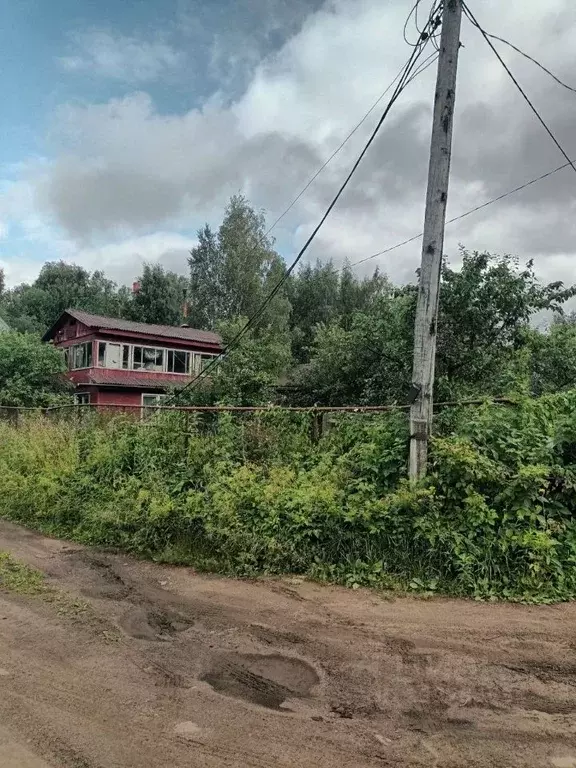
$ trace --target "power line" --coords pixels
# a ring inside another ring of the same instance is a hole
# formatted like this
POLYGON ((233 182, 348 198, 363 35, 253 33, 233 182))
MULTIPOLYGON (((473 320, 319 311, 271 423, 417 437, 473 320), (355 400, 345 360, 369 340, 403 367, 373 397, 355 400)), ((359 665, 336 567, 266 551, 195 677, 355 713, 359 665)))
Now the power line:
MULTIPOLYGON (((539 176, 519 186, 485 202, 475 207, 464 213, 445 221, 447 225, 453 223, 516 193, 572 165, 572 162, 567 162, 558 167, 539 176)), ((370 260, 388 253, 421 238, 424 233, 420 233, 409 238, 390 247, 364 258, 350 264, 351 267, 364 263, 370 260)))
MULTIPOLYGON (((275 220, 265 233, 264 238, 268 236, 297 203, 318 177, 331 162, 340 152, 352 137, 365 122, 372 113, 401 76, 404 70, 404 66, 363 116, 333 152, 314 174, 286 208, 275 220)), ((407 85, 429 67, 437 60, 437 53, 435 50, 411 76, 405 85, 407 85)))
POLYGON ((536 59, 506 39, 496 35, 486 32, 487 36, 492 39, 497 40, 508 46, 521 55, 533 63, 541 69, 560 85, 571 92, 576 93, 576 88, 569 85, 563 81, 549 69, 536 59))
POLYGON ((470 10, 465 2, 463 2, 463 8, 465 13, 474 26, 478 29, 518 90, 521 94, 533 112, 552 140, 574 171, 576 172, 576 167, 550 128, 532 102, 499 53, 484 30, 480 25, 470 10))
POLYGON ((214 367, 218 364, 221 360, 257 322, 266 308, 282 287, 293 271, 312 242, 337 203, 376 137, 381 127, 395 103, 409 83, 418 62, 430 38, 430 34, 425 30, 435 31, 438 25, 436 13, 437 3, 434 3, 427 25, 418 42, 414 47, 391 97, 384 111, 364 147, 338 191, 318 223, 291 264, 285 271, 283 275, 258 308, 220 354, 213 358, 206 368, 180 390, 169 398, 168 402, 172 401, 180 396, 186 391, 198 385, 199 381, 214 367))
POLYGON ((276 219, 263 235, 267 237, 278 224, 289 212, 300 199, 326 167, 334 159, 363 124, 394 85, 401 76, 404 69, 403 67, 396 76, 355 126, 322 165, 314 174, 288 206, 276 219))

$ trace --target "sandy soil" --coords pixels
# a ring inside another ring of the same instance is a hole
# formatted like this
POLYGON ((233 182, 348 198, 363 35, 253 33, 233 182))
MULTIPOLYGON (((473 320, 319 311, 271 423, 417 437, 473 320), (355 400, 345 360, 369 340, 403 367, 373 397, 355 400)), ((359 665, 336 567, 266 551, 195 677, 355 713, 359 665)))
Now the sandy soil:
POLYGON ((290 579, 251 583, 198 575, 189 569, 162 567, 49 539, 7 523, 0 523, 0 549, 46 572, 49 584, 71 596, 62 603, 0 592, 0 767, 5 768, 140 768, 203 766, 302 767, 425 766, 443 768, 468 766, 576 768, 576 605, 545 607, 482 604, 452 600, 385 599, 366 591, 353 592, 290 579), (75 597, 88 602, 88 610, 70 608, 75 597))

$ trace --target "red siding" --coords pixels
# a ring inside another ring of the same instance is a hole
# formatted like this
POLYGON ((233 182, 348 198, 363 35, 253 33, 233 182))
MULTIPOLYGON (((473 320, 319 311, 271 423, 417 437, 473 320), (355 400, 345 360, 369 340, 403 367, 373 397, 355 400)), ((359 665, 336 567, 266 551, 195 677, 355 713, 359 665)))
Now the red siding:
POLYGON ((139 345, 178 349, 199 353, 205 352, 218 353, 222 348, 220 344, 206 340, 196 340, 156 335, 152 333, 134 332, 111 328, 97 329, 69 316, 67 320, 65 316, 52 338, 56 348, 66 348, 78 343, 93 342, 93 368, 67 371, 67 376, 75 386, 76 393, 90 393, 90 402, 98 406, 115 405, 141 406, 143 393, 165 392, 173 387, 185 386, 193 377, 187 375, 119 369, 107 369, 98 366, 98 340, 139 345))
POLYGON ((144 369, 133 370, 102 368, 104 367, 94 367, 90 368, 68 371, 68 378, 79 387, 83 385, 118 388, 122 387, 138 389, 145 391, 157 389, 162 390, 172 387, 181 387, 188 383, 193 377, 188 375, 149 371, 144 369))
POLYGON ((99 390, 96 387, 91 393, 91 403, 104 406, 109 405, 132 405, 140 406, 142 402, 142 392, 137 390, 121 390, 105 389, 99 390))

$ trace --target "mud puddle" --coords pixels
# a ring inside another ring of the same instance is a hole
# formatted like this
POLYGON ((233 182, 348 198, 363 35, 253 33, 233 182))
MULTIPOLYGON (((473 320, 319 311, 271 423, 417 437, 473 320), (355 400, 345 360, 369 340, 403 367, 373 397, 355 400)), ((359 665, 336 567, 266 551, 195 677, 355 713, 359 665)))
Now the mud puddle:
POLYGON ((307 663, 298 659, 277 654, 271 655, 247 654, 229 654, 214 659, 212 665, 201 679, 209 684, 215 691, 271 709, 280 710, 282 705, 287 699, 307 697, 313 687, 319 683, 319 677, 315 670, 307 663))

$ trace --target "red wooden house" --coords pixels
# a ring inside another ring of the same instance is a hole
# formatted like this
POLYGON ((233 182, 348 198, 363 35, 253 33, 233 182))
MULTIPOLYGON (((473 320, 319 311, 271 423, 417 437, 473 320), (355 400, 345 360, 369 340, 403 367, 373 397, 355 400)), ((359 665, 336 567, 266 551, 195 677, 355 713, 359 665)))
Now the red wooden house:
POLYGON ((221 350, 221 339, 217 334, 184 326, 178 327, 140 323, 91 314, 80 310, 65 310, 42 339, 63 350, 68 366, 68 376, 75 386, 75 402, 102 405, 112 404, 150 406, 160 403, 170 390, 183 386, 202 370, 221 350))

